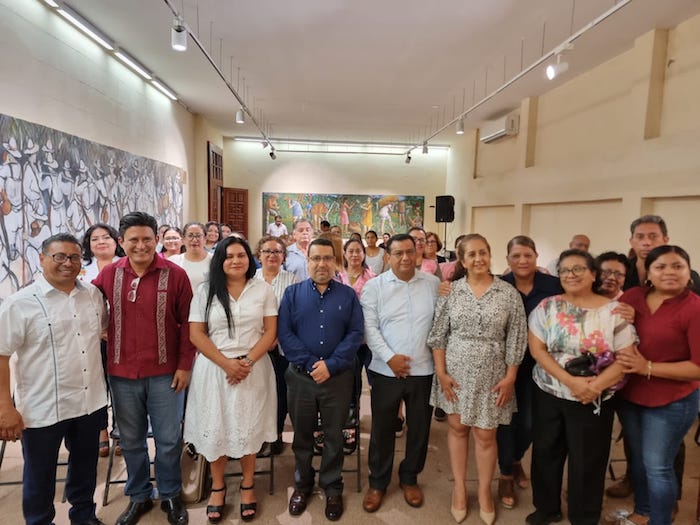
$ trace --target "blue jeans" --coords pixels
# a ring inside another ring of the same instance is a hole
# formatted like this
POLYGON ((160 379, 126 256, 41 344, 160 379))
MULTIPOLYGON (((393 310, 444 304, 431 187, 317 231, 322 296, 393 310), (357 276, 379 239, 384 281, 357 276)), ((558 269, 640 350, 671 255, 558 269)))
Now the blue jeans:
POLYGON ((107 411, 106 407, 91 414, 62 421, 47 427, 24 429, 22 436, 22 448, 24 463, 22 504, 26 525, 49 525, 55 516, 54 499, 56 484, 56 466, 61 442, 64 441, 69 453, 66 486, 66 497, 70 504, 69 517, 72 522, 88 521, 95 517, 95 505, 93 499, 96 485, 98 452, 98 438, 100 430, 106 425, 107 411))
POLYGON ((182 447, 182 394, 176 392, 171 386, 173 374, 134 379, 110 376, 114 410, 120 434, 120 444, 127 469, 127 480, 124 493, 134 502, 143 502, 151 498, 153 486, 150 480, 150 465, 147 438, 149 416, 155 443, 155 476, 161 499, 169 499, 177 496, 181 493, 182 481, 180 459, 182 447))
POLYGON ((697 413, 700 390, 695 390, 691 395, 661 407, 646 407, 624 400, 620 406, 619 413, 632 455, 631 470, 635 502, 635 512, 650 517, 649 525, 671 525, 672 511, 678 494, 678 486, 673 467, 675 457, 678 452, 680 444, 693 423, 697 413))

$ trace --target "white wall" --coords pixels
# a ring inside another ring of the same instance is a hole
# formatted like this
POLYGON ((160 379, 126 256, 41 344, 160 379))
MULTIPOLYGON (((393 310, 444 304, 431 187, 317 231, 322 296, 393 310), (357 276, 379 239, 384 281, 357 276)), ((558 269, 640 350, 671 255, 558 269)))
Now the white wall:
MULTIPOLYGON (((27 0, 1 0, 0 5, 0 50, 0 112, 72 134, 89 140, 168 163, 186 170, 191 176, 194 168, 193 116, 179 104, 172 102, 137 76, 40 2, 27 0)), ((191 211, 186 189, 184 217, 191 211)))
POLYGON ((412 163, 405 164, 403 156, 323 153, 290 153, 278 152, 276 161, 271 160, 267 152, 257 143, 249 143, 227 139, 224 143, 224 185, 228 187, 247 188, 249 192, 249 237, 255 241, 263 233, 262 214, 262 192, 383 194, 416 195, 425 197, 425 229, 436 231, 442 238, 445 226, 435 224, 435 209, 428 207, 435 204, 435 196, 443 194, 445 185, 447 152, 433 149, 426 155, 414 151, 412 163))

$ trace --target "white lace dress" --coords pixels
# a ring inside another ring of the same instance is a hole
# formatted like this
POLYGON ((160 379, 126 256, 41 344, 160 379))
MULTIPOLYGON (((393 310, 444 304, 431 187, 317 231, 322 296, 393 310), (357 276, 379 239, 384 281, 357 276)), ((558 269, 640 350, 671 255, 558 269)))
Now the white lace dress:
MULTIPOLYGON (((222 456, 237 458, 258 452, 264 442, 271 442, 277 439, 276 417, 277 407, 276 385, 273 367, 267 354, 257 361, 248 377, 240 383, 233 385, 227 383, 224 371, 200 353, 195 360, 187 402, 184 430, 184 440, 195 445, 197 451, 204 455, 208 461, 213 461, 222 456)), ((237 357, 246 355, 263 334, 263 317, 278 315, 277 299, 271 286, 263 281, 251 278, 237 301, 230 297, 230 305, 233 321, 232 337, 229 335, 225 312, 215 297, 209 316, 209 338, 227 357, 237 357)), ((189 322, 206 322, 205 314, 208 284, 198 288, 191 305, 189 322)))

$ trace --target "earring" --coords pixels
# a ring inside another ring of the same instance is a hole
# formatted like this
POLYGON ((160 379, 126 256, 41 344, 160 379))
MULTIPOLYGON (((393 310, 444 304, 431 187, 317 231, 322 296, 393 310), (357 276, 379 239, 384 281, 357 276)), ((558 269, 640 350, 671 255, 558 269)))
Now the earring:
POLYGON ((649 288, 652 288, 653 286, 653 284, 650 279, 646 279, 644 282, 644 285, 649 288))

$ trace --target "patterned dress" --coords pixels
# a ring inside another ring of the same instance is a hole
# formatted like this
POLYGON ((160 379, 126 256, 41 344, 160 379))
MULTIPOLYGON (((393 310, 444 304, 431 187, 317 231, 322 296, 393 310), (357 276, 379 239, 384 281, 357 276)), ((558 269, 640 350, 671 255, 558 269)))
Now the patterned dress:
POLYGON ((428 338, 428 344, 432 349, 446 349, 446 371, 460 387, 455 390, 457 402, 447 402, 435 375, 431 395, 431 403, 449 413, 460 413, 461 424, 486 429, 496 428, 500 424, 509 424, 516 407, 515 398, 501 408, 496 405, 498 394, 490 391, 505 376, 507 367, 520 365, 527 343, 527 329, 525 313, 521 299, 515 288, 497 278, 481 298, 477 298, 464 278, 454 282, 449 296, 438 298, 432 330, 428 338))

